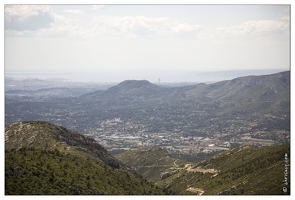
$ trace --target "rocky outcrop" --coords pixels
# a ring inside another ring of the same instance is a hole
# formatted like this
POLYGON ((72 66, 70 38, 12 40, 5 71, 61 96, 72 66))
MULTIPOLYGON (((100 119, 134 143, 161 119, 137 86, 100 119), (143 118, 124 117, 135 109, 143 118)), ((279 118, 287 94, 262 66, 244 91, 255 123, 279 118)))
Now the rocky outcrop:
POLYGON ((5 171, 5 175, 11 176, 14 175, 20 175, 24 174, 24 169, 23 169, 20 167, 16 167, 12 169, 8 169, 5 171))
POLYGON ((179 170, 173 170, 175 171, 168 172, 164 172, 160 174, 161 178, 161 180, 163 180, 179 172, 179 170))

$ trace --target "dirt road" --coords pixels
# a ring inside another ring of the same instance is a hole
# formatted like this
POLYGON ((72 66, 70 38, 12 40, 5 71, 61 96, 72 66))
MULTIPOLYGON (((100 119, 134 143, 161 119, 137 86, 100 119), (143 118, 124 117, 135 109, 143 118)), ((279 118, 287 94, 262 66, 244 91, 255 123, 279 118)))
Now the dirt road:
POLYGON ((202 195, 204 192, 204 190, 200 188, 196 188, 190 187, 186 189, 187 191, 195 193, 198 195, 202 195))

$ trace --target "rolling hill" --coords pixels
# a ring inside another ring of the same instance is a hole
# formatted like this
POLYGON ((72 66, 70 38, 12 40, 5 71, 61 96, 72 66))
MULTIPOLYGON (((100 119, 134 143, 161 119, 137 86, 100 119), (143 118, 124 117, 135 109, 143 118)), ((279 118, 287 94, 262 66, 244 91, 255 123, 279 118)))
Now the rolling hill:
POLYGON ((170 172, 176 170, 179 166, 187 162, 185 161, 171 157, 168 153, 167 150, 163 149, 159 146, 153 146, 151 147, 142 148, 140 149, 130 150, 115 156, 117 159, 132 167, 137 171, 145 178, 150 181, 155 181, 161 179, 161 174, 164 172, 170 172))
POLYGON ((229 81, 224 85, 216 89, 209 92, 207 96, 212 97, 217 100, 238 101, 253 101, 251 102, 260 101, 268 101, 279 100, 278 95, 279 94, 284 97, 288 97, 288 89, 290 86, 290 72, 282 72, 282 73, 260 76, 249 76, 237 78, 229 81))
POLYGON ((126 194, 165 194, 161 188, 157 187, 141 178, 139 174, 113 157, 100 145, 96 141, 77 132, 50 123, 37 121, 32 122, 18 122, 5 127, 5 195, 19 195, 23 194, 32 195, 52 195, 57 194, 62 195, 83 194, 87 195, 94 194, 107 194, 111 195, 126 194))
POLYGON ((236 78, 232 80, 226 80, 210 84, 202 83, 188 86, 174 87, 165 87, 153 84, 144 80, 127 80, 105 90, 99 90, 76 97, 66 98, 55 98, 43 100, 34 100, 21 96, 10 96, 5 98, 5 121, 6 125, 19 121, 33 121, 40 120, 55 123, 78 131, 96 136, 117 134, 138 136, 140 132, 142 137, 150 133, 165 133, 171 135, 175 133, 179 136, 212 138, 224 142, 233 140, 242 143, 248 142, 245 138, 252 138, 256 140, 271 140, 271 144, 282 144, 290 141, 290 71, 260 76, 249 76, 236 78), (120 119, 121 123, 111 126, 102 126, 107 122, 115 119, 120 119))
POLYGON ((5 195, 19 195, 23 194, 32 195, 67 195, 80 194, 84 195, 97 194, 119 195, 126 194, 196 194, 209 195, 216 194, 220 195, 239 194, 251 195, 255 194, 271 195, 290 194, 290 144, 267 147, 259 147, 241 146, 215 155, 197 163, 189 163, 170 157, 166 151, 157 146, 149 148, 126 152, 117 156, 121 161, 114 158, 101 146, 92 139, 81 134, 53 124, 45 122, 35 121, 37 122, 18 122, 5 127, 5 195), (129 163, 151 179, 156 185, 141 178, 134 170, 122 163, 129 163))
POLYGON ((128 163, 134 167, 139 169, 145 176, 150 178, 159 186, 170 190, 178 194, 217 195, 281 195, 285 194, 290 195, 290 144, 267 147, 259 147, 241 146, 222 152, 196 163, 186 163, 183 161, 178 162, 177 159, 173 159, 162 149, 158 148, 131 150, 115 156, 122 161, 128 163))
POLYGON ((195 165, 188 165, 178 173, 162 181, 157 183, 157 185, 162 186, 183 194, 192 194, 217 195, 277 195, 290 194, 290 185, 285 185, 284 180, 286 179, 290 182, 290 168, 285 166, 289 164, 290 148, 290 144, 276 146, 255 148, 247 146, 242 146, 226 151, 200 162, 195 165), (286 193, 282 190, 287 187, 286 193), (285 172, 286 172, 286 176, 284 177, 285 172))

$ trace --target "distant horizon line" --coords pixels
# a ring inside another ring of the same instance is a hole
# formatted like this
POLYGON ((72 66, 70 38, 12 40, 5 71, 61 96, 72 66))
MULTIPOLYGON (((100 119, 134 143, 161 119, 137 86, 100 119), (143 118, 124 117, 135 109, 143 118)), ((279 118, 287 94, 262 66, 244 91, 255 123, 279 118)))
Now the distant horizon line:
POLYGON ((214 71, 208 70, 207 71, 203 70, 189 70, 191 71, 183 70, 179 70, 175 71, 171 70, 109 70, 105 71, 101 70, 62 70, 62 69, 58 71, 54 70, 5 70, 5 78, 21 79, 22 80, 30 78, 43 80, 50 79, 62 79, 66 81, 73 82, 90 82, 113 83, 117 83, 121 82, 125 80, 146 80, 153 83, 175 83, 179 82, 184 83, 209 83, 216 82, 224 80, 230 80, 238 77, 247 76, 265 75, 283 72, 286 71, 290 71, 290 69, 252 69, 218 70, 214 71))
POLYGON ((33 72, 40 72, 42 71, 49 72, 72 71, 85 71, 83 72, 92 71, 137 71, 141 71, 160 72, 168 72, 166 71, 177 72, 179 71, 184 72, 211 72, 230 71, 239 71, 237 72, 244 71, 278 71, 276 70, 285 71, 290 71, 290 68, 274 68, 256 69, 252 69, 248 68, 250 69, 176 69, 178 70, 174 69, 45 69, 47 70, 41 69, 25 69, 27 70, 21 69, 4 69, 4 73, 7 72, 15 72, 17 71, 25 73, 26 72, 30 73, 33 72))

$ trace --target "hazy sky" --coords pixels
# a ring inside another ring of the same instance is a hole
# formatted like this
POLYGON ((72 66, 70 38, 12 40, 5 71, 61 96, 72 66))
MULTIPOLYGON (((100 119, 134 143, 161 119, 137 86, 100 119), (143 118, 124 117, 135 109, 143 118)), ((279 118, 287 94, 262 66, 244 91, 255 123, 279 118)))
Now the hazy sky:
POLYGON ((284 5, 5 5, 4 9, 5 31, 5 70, 50 70, 54 71, 71 69, 92 70, 148 70, 191 71, 257 69, 279 69, 286 70, 290 69, 290 6, 284 5))

